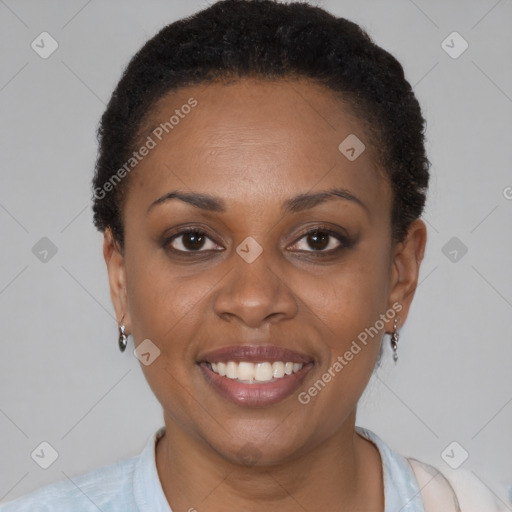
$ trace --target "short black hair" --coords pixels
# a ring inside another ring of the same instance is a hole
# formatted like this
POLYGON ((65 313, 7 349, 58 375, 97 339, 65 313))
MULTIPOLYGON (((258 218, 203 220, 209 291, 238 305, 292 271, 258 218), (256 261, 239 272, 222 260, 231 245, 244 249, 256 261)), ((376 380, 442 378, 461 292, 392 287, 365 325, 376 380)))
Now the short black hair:
POLYGON ((109 227, 122 248, 124 244, 122 206, 128 180, 117 174, 133 153, 142 125, 152 107, 167 93, 191 85, 229 78, 255 77, 273 80, 293 77, 309 79, 322 84, 334 91, 350 106, 367 128, 372 147, 377 149, 378 162, 389 178, 393 194, 391 221, 393 241, 403 241, 411 222, 420 217, 424 209, 430 166, 424 147, 425 122, 419 104, 399 62, 389 53, 377 45, 359 25, 307 3, 293 2, 286 4, 271 0, 222 0, 191 16, 167 25, 145 44, 129 62, 103 114, 98 131, 99 148, 93 185, 94 192, 93 207, 95 225, 101 232, 109 227))

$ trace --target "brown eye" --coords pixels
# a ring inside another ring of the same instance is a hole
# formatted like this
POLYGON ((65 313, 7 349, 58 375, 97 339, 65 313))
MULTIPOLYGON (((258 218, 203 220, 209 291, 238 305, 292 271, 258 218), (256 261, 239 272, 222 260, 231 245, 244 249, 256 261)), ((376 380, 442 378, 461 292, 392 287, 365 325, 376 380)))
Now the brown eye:
POLYGON ((323 253, 334 253, 344 248, 348 248, 351 245, 345 236, 330 229, 318 227, 303 234, 299 240, 291 247, 294 249, 300 251, 314 253, 314 252, 323 253))
POLYGON ((216 250, 217 245, 210 239, 204 231, 193 229, 182 231, 172 236, 164 245, 169 246, 175 251, 180 252, 204 252, 210 250, 216 250))
POLYGON ((306 236, 307 241, 308 245, 316 250, 322 250, 329 245, 329 240, 331 237, 330 235, 320 231, 316 231, 311 233, 306 236))

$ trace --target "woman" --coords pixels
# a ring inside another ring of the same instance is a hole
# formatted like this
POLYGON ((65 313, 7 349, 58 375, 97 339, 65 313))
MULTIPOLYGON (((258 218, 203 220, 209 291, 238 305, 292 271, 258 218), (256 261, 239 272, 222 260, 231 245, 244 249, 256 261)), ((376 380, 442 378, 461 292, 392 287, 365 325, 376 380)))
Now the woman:
POLYGON ((399 456, 373 432, 355 426, 357 403, 379 359, 387 332, 396 361, 399 347, 399 331, 409 313, 426 244, 426 229, 422 215, 429 178, 429 163, 424 150, 424 121, 417 101, 399 63, 353 23, 306 4, 279 4, 272 1, 226 0, 166 27, 146 44, 132 60, 112 96, 99 128, 100 145, 94 184, 94 221, 102 232, 112 300, 119 323, 119 347, 124 352, 131 334, 148 383, 163 407, 165 424, 150 440, 141 455, 41 489, 0 508, 4 511, 208 511, 233 510, 421 512, 431 510, 500 510, 492 498, 458 472, 446 478, 430 466, 399 456))

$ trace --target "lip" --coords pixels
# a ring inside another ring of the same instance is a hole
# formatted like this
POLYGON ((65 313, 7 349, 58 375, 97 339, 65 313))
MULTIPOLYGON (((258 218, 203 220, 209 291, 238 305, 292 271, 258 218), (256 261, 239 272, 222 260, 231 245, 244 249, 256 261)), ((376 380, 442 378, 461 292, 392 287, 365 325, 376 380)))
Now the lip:
POLYGON ((293 394, 302 383, 306 375, 313 367, 313 363, 308 363, 298 372, 288 376, 285 376, 272 382, 247 384, 225 377, 221 376, 212 371, 207 362, 201 362, 199 366, 206 380, 221 396, 238 405, 251 406, 266 406, 278 403, 293 394))
POLYGON ((212 363, 232 361, 239 362, 243 361, 252 362, 271 362, 280 361, 307 364, 313 362, 313 358, 289 349, 272 345, 239 345, 225 347, 202 354, 198 357, 198 363, 206 362, 212 363))
POLYGON ((308 373, 312 368, 314 363, 312 358, 291 350, 271 345, 257 346, 241 345, 225 347, 205 353, 198 358, 198 365, 207 383, 224 398, 238 405, 257 407, 267 406, 280 402, 294 393, 299 387, 308 373), (226 361, 269 362, 279 361, 301 363, 305 366, 297 372, 269 382, 248 384, 239 382, 235 380, 220 376, 211 369, 211 362, 228 362, 226 361))

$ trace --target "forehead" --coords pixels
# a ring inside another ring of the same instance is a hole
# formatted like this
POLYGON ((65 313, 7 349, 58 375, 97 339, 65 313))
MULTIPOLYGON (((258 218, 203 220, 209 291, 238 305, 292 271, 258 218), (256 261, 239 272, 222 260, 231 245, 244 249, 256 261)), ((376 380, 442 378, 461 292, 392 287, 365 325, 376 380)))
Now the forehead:
POLYGON ((184 88, 168 94, 157 103, 147 121, 139 139, 142 144, 150 138, 155 145, 138 165, 130 189, 138 190, 138 198, 151 202, 168 190, 178 189, 222 195, 228 202, 280 200, 297 193, 321 190, 335 186, 346 188, 370 202, 386 203, 389 193, 387 181, 376 164, 362 123, 336 94, 325 87, 303 80, 270 81, 251 79, 242 79, 234 82, 203 84, 184 88))

